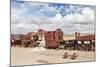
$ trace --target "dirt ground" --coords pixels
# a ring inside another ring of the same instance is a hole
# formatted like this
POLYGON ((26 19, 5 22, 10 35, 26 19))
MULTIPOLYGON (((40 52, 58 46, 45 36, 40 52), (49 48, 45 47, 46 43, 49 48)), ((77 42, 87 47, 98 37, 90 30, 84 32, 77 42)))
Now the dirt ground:
POLYGON ((83 51, 69 50, 54 49, 46 49, 42 47, 30 48, 16 47, 11 47, 11 64, 12 66, 15 65, 13 66, 18 65, 25 65, 40 64, 44 64, 59 63, 64 63, 73 62, 88 61, 94 61, 95 59, 95 52, 91 51, 83 51), (65 52, 66 52, 70 55, 72 55, 74 53, 78 54, 77 55, 76 59, 72 60, 72 59, 69 58, 71 57, 65 58, 67 59, 62 58, 65 52))

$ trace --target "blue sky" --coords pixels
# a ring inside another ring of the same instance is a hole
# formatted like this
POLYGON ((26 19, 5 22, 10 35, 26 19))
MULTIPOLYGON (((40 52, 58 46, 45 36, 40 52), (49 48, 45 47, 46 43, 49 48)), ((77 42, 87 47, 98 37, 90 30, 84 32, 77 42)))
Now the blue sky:
POLYGON ((73 33, 77 31, 78 32, 90 33, 94 33, 95 15, 94 16, 95 12, 95 6, 91 5, 92 6, 86 5, 79 5, 65 4, 51 3, 47 3, 33 2, 29 2, 21 1, 11 0, 11 32, 14 34, 21 34, 29 32, 36 31, 41 28, 47 30, 54 30, 58 28, 61 28, 64 32, 66 34, 68 33, 69 34, 73 33))

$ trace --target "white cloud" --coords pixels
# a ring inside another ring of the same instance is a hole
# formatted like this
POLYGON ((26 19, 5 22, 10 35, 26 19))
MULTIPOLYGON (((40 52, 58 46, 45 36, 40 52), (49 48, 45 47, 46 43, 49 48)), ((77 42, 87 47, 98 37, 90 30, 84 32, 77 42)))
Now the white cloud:
POLYGON ((56 16, 56 20, 61 20, 62 18, 61 14, 57 13, 59 14, 56 14, 55 18, 56 16))
MULTIPOLYGON (((57 28, 61 28, 66 34, 70 33, 74 33, 76 31, 89 33, 91 33, 89 32, 94 33, 94 31, 95 25, 94 27, 95 22, 94 17, 95 19, 94 12, 95 14, 94 10, 96 10, 89 7, 80 7, 76 10, 81 10, 81 13, 76 12, 76 13, 67 14, 66 16, 62 16, 61 13, 59 13, 60 10, 66 8, 65 11, 68 10, 66 7, 62 6, 58 7, 61 9, 57 10, 55 10, 57 9, 53 7, 49 7, 48 4, 40 3, 33 3, 27 2, 25 3, 29 6, 41 6, 42 4, 43 8, 42 8, 36 12, 40 12, 43 11, 54 12, 55 14, 56 15, 52 17, 40 16, 35 16, 31 15, 25 16, 21 15, 26 13, 29 8, 25 7, 27 5, 21 5, 21 7, 20 8, 16 7, 12 8, 11 13, 11 29, 12 33, 26 33, 32 31, 36 31, 40 28, 42 28, 46 30, 55 30, 57 28)), ((75 7, 74 6, 70 6, 69 11, 75 11, 75 7)))

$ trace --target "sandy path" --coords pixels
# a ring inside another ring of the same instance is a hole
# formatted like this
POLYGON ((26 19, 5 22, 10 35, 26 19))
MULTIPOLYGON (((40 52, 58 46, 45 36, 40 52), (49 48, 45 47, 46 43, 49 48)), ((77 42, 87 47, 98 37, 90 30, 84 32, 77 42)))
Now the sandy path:
POLYGON ((70 50, 72 51, 67 50, 57 50, 51 49, 37 48, 39 47, 33 48, 26 48, 12 47, 11 50, 12 50, 11 53, 11 65, 23 65, 36 64, 40 64, 55 63, 63 63, 72 62, 87 61, 94 61, 95 59, 95 52, 90 51, 92 52, 82 51, 74 51, 70 50), (63 55, 66 51, 69 53, 67 54, 72 54, 74 52, 78 54, 78 56, 75 60, 71 60, 70 58, 63 59, 62 57, 63 55))

